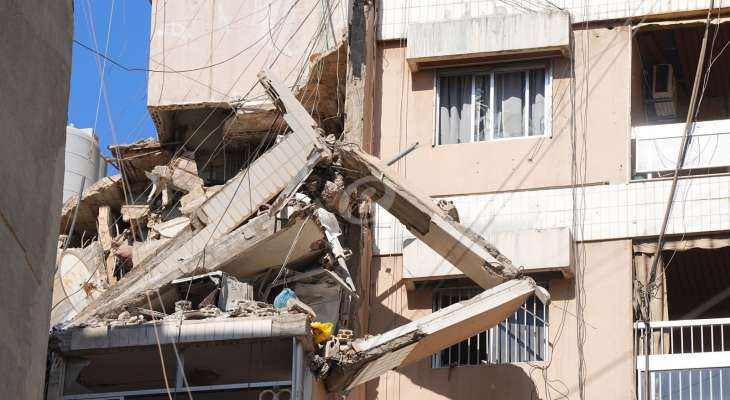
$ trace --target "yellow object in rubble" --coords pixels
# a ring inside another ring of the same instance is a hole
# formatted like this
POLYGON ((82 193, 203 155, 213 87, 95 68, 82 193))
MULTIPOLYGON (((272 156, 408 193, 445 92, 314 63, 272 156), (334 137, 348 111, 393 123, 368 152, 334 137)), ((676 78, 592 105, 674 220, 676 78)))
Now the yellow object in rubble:
POLYGON ((318 344, 325 342, 332 336, 332 332, 334 324, 330 322, 312 322, 310 325, 315 343, 318 344))

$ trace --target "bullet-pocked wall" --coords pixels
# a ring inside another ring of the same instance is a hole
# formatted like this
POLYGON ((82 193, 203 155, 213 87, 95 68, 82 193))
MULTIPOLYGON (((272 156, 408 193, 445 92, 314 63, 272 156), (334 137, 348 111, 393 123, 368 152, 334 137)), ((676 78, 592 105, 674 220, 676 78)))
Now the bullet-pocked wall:
POLYGON ((0 282, 0 360, 0 397, 8 399, 39 399, 43 397, 52 288, 64 174, 64 147, 66 135, 67 109, 70 81, 72 26, 72 0, 50 1, 28 0, 4 2, 0 9, 0 54, 0 89, 3 101, 0 109, 1 143, 0 150, 0 247, 2 278, 0 282))
MULTIPOLYGON (((394 165, 397 171, 428 195, 435 196, 497 192, 568 186, 576 182, 571 173, 573 142, 578 156, 585 155, 579 166, 586 174, 578 183, 625 183, 629 176, 631 32, 630 27, 601 25, 582 29, 574 27, 573 72, 569 58, 552 58, 551 132, 544 136, 434 146, 436 101, 435 74, 439 70, 425 69, 412 73, 406 61, 406 40, 379 42, 376 56, 373 128, 376 154, 385 161, 416 141, 421 144, 417 149, 394 165)), ((579 398, 580 387, 585 386, 585 399, 630 399, 634 397, 631 240, 614 240, 586 243, 581 253, 578 279, 550 279, 546 284, 551 294, 548 361, 433 369, 431 359, 423 360, 398 372, 390 372, 367 384, 365 399, 409 398, 429 399, 472 399, 476 395, 491 398, 579 398), (583 296, 583 313, 576 310, 576 290, 583 296), (578 372, 581 358, 587 374, 581 383, 578 372), (579 320, 585 332, 585 341, 581 344, 578 339, 579 320)), ((383 332, 432 312, 434 282, 408 290, 403 279, 402 254, 375 255, 371 270, 369 328, 371 335, 383 332)))

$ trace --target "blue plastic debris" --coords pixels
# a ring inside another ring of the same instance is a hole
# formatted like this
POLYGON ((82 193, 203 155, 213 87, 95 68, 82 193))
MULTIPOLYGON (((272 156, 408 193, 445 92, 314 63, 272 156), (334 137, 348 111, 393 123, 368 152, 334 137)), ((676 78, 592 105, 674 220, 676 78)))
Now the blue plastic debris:
POLYGON ((275 308, 280 309, 287 308, 289 300, 297 298, 296 293, 292 290, 288 288, 284 288, 275 298, 273 303, 275 308))

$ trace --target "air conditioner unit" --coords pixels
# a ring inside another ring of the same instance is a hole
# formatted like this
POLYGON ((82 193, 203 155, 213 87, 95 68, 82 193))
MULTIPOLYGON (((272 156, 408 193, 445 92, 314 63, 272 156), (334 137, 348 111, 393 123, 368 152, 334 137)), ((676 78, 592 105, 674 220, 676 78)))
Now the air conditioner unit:
POLYGON ((654 101, 655 112, 658 117, 674 117, 676 113, 675 79, 672 64, 654 64, 652 72, 652 97, 654 101))

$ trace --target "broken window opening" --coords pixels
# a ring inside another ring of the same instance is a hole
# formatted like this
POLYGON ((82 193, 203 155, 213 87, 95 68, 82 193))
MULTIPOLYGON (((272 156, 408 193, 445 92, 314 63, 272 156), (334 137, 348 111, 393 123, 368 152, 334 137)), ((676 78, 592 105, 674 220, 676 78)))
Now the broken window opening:
POLYGON ((437 107, 437 144, 467 143, 512 138, 544 136, 549 134, 549 102, 551 80, 550 67, 546 62, 534 64, 512 64, 483 67, 478 69, 466 69, 446 70, 438 72, 436 79, 437 107))
MULTIPOLYGON (((497 364, 534 361, 545 361, 547 357, 547 344, 549 319, 548 306, 533 295, 511 316, 496 326, 488 330, 432 355, 432 368, 441 368, 488 364, 497 364)), ((457 302, 467 300, 482 292, 480 288, 473 287, 435 289, 433 300, 433 311, 437 311, 457 302)))
MULTIPOLYGON (((686 120, 705 25, 704 20, 700 22, 688 21, 667 25, 660 23, 638 26, 633 40, 631 89, 632 157, 632 179, 648 179, 669 177, 673 175, 686 120)), ((682 176, 728 173, 730 164, 730 154, 727 150, 730 145, 730 83, 725 76, 730 64, 730 55, 708 52, 713 54, 712 59, 706 59, 700 85, 701 104, 697 109, 684 161, 679 173, 682 176)), ((730 25, 714 21, 709 34, 720 42, 730 39, 730 25)))

